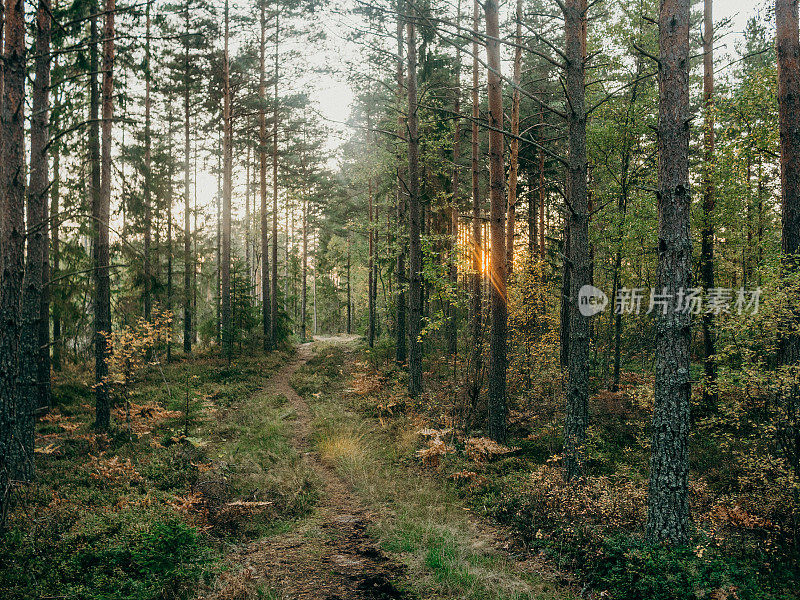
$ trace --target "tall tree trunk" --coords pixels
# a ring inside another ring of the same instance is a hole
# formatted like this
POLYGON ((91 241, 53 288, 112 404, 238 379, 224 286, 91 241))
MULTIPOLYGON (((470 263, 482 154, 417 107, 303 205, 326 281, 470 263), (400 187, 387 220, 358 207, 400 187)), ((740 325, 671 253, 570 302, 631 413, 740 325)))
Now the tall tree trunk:
MULTIPOLYGON (((404 365, 407 360, 407 317, 406 306, 407 302, 406 287, 406 196, 400 166, 400 147, 398 143, 398 168, 396 186, 397 234, 398 244, 396 269, 397 273, 397 290, 396 351, 395 358, 398 365, 404 365)), ((403 31, 404 23, 403 19, 404 9, 403 0, 397 0, 396 42, 397 46, 396 77, 397 129, 398 140, 402 140, 406 134, 402 111, 404 91, 404 40, 403 31)), ((349 302, 348 304, 348 334, 350 329, 349 302)), ((349 257, 349 237, 348 239, 348 261, 349 257)))
MULTIPOLYGON (((539 219, 538 228, 539 240, 538 247, 541 260, 546 260, 546 240, 545 217, 545 211, 546 189, 544 176, 545 168, 545 158, 544 149, 541 148, 539 154, 539 192, 538 215, 539 219)), ((540 125, 542 128, 542 143, 544 140, 544 107, 540 106, 540 125)))
POLYGON ((585 84, 586 28, 587 0, 568 0, 564 6, 565 26, 566 86, 568 101, 568 175, 567 183, 569 244, 568 253, 569 282, 567 303, 569 319, 567 362, 567 398, 564 440, 565 479, 570 480, 581 474, 588 421, 589 351, 590 320, 579 311, 578 302, 580 288, 591 283, 591 270, 588 234, 589 204, 587 175, 585 84))
POLYGON ((216 337, 217 343, 221 348, 222 342, 221 313, 221 265, 222 261, 221 242, 221 232, 222 198, 223 194, 222 189, 223 172, 222 163, 223 147, 222 134, 219 138, 217 157, 218 167, 217 183, 216 222, 216 288, 215 292, 216 314, 216 337))
MULTIPOLYGON (((197 164, 198 160, 197 151, 197 144, 195 141, 194 152, 194 162, 193 160, 194 172, 193 201, 192 218, 193 216, 191 243, 190 247, 191 255, 191 301, 190 306, 192 315, 197 315, 197 293, 198 289, 197 282, 197 258, 198 254, 197 249, 198 214, 197 199, 197 164)), ((197 344, 198 336, 197 319, 193 318, 190 324, 190 344, 197 344)))
MULTIPOLYGON (((301 201, 302 239, 301 276, 301 341, 306 342, 307 292, 307 277, 308 225, 308 202, 305 187, 305 181, 307 177, 305 157, 305 147, 301 152, 301 163, 302 175, 304 179, 303 184, 301 201)), ((306 144, 305 133, 305 129, 306 125, 304 123, 304 136, 303 143, 306 144)))
MULTIPOLYGON (((39 400, 38 407, 43 410, 49 409, 51 402, 51 363, 50 322, 51 273, 50 260, 50 232, 54 222, 50 212, 50 189, 54 183, 46 178, 47 184, 41 191, 43 198, 42 221, 44 229, 43 234, 42 268, 43 284, 39 310, 38 376, 39 388, 39 400)), ((47 110, 45 133, 46 142, 45 147, 50 145, 50 107, 51 103, 50 86, 53 61, 51 53, 52 9, 49 0, 43 7, 40 3, 40 13, 37 13, 37 28, 40 27, 43 38, 41 51, 37 50, 37 60, 43 60, 42 70, 46 72, 46 78, 43 73, 42 80, 48 96, 43 103, 47 110), (38 19, 46 20, 46 27, 38 19)), ((47 150, 42 151, 45 158, 44 169, 48 168, 47 150)), ((50 147, 50 153, 55 153, 54 148, 50 147)), ((33 114, 37 114, 36 107, 33 114)))
POLYGON ((144 288, 143 300, 144 315, 147 320, 151 321, 152 300, 151 247, 152 210, 151 119, 151 101, 150 97, 151 87, 151 44, 150 40, 151 22, 150 12, 151 2, 146 2, 145 62, 144 66, 145 82, 145 107, 144 140, 145 147, 144 158, 144 234, 143 254, 144 288))
POLYGON ((490 278, 491 284, 491 328, 488 385, 488 432, 491 439, 500 443, 505 442, 506 434, 507 306, 505 225, 504 162, 504 139, 502 131, 504 125, 501 74, 500 39, 498 7, 498 0, 488 0, 485 4, 488 81, 489 122, 490 186, 490 224, 491 246, 490 278))
POLYGON ((347 303, 347 327, 346 331, 348 335, 351 334, 352 328, 352 309, 351 286, 351 239, 348 234, 347 243, 347 254, 346 265, 347 285, 346 289, 347 303))
POLYGON ((307 339, 306 335, 307 301, 307 251, 308 247, 307 228, 307 200, 304 193, 302 200, 302 235, 301 290, 301 339, 304 343, 307 339))
POLYGON ((508 209, 506 238, 507 250, 507 268, 509 276, 513 271, 514 249, 517 195, 519 152, 520 103, 520 93, 522 50, 522 39, 521 24, 523 12, 522 7, 522 0, 516 0, 516 11, 515 50, 513 68, 513 82, 514 88, 512 101, 510 155, 508 183, 508 209))
POLYGON ((273 100, 272 162, 273 194, 272 229, 272 273, 271 284, 270 343, 273 349, 277 343, 277 303, 278 267, 277 263, 278 255, 278 238, 277 234, 278 208, 278 118, 279 114, 278 101, 279 53, 279 42, 280 26, 279 9, 276 13, 274 63, 273 100))
POLYGON ((18 416, 22 421, 24 459, 22 471, 26 480, 32 480, 34 472, 34 426, 36 409, 50 402, 42 400, 44 381, 40 381, 42 300, 45 281, 44 268, 47 251, 48 162, 47 149, 49 134, 50 36, 51 8, 49 0, 39 0, 36 18, 35 72, 31 121, 30 164, 30 179, 27 197, 27 246, 25 271, 23 283, 21 316, 22 322, 20 343, 21 409, 18 416))
POLYGON ((472 252, 473 268, 471 301, 472 353, 470 359, 471 368, 470 383, 471 409, 476 407, 481 387, 482 359, 483 355, 482 294, 483 257, 482 226, 480 215, 479 127, 478 122, 480 114, 479 97, 479 48, 478 35, 480 20, 480 4, 478 0, 474 0, 473 6, 472 77, 471 99, 472 103, 471 146, 471 186, 472 208, 472 252))
POLYGON ((95 320, 96 416, 96 428, 100 430, 108 429, 110 422, 110 396, 107 382, 108 376, 109 337, 112 331, 110 297, 110 262, 109 231, 112 167, 111 160, 113 112, 114 105, 113 90, 113 71, 115 48, 115 32, 114 28, 115 8, 115 0, 106 0, 103 39, 102 121, 101 130, 101 184, 96 213, 97 221, 95 248, 96 290, 95 320))
MULTIPOLYGON (((374 347, 375 333, 375 292, 377 283, 374 276, 375 228, 373 217, 374 213, 373 209, 374 201, 373 193, 374 189, 372 177, 370 175, 368 178, 368 330, 367 341, 370 348, 374 347)), ((369 147, 371 143, 371 112, 368 107, 367 114, 367 146, 369 147)))
POLYGON ((0 132, 2 136, 2 182, 0 186, 2 197, 2 277, 0 281, 0 320, 4 324, 0 331, 0 528, 4 527, 12 480, 25 472, 25 463, 34 459, 26 455, 25 438, 20 436, 20 428, 24 431, 28 426, 24 421, 33 417, 24 413, 25 398, 18 386, 21 318, 20 303, 23 285, 25 230, 24 216, 25 202, 25 151, 24 128, 25 68, 26 55, 24 11, 23 0, 11 0, 5 8, 4 59, 5 70, 2 94, 2 115, 0 132))
POLYGON ((269 248, 267 198, 267 147, 266 112, 266 0, 260 0, 259 76, 259 181, 260 203, 261 247, 262 320, 264 343, 264 350, 270 350, 274 348, 274 339, 271 324, 270 278, 269 267, 269 248))
POLYGON ((563 374, 568 372, 569 340, 569 331, 571 323, 570 314, 570 283, 572 270, 569 263, 570 251, 570 232, 569 219, 566 217, 563 228, 563 243, 562 288, 560 308, 560 366, 563 374))
POLYGON ((188 233, 190 229, 190 167, 191 163, 190 124, 190 65, 189 46, 190 24, 190 7, 189 0, 186 1, 184 19, 184 72, 183 91, 184 113, 184 155, 185 159, 184 170, 184 249, 183 257, 184 269, 183 326, 183 349, 185 354, 191 353, 192 347, 192 311, 190 290, 192 283, 190 276, 191 272, 194 268, 191 243, 188 233))
MULTIPOLYGON (((173 215, 172 211, 173 199, 173 174, 171 164, 167 169, 166 193, 167 213, 167 289, 166 309, 171 313, 173 308, 173 244, 172 227, 173 215)), ((172 137, 173 133, 172 129, 173 121, 172 114, 170 114, 169 119, 167 139, 167 145, 168 155, 172 157, 172 137)), ((171 322, 167 336, 167 340, 166 359, 169 363, 172 359, 172 324, 171 322)), ((189 231, 184 231, 184 236, 190 236, 189 231)))
MULTIPOLYGON (((676 297, 680 290, 688 288, 691 281, 691 263, 689 169, 689 28, 690 0, 662 0, 659 15, 660 62, 659 66, 658 179, 658 261, 656 277, 656 288, 676 297)), ((647 524, 647 538, 652 541, 667 541, 678 546, 688 541, 689 531, 688 476, 688 453, 690 393, 689 368, 690 314, 683 311, 670 310, 657 315, 655 349, 655 381, 647 524)))
POLYGON ((250 240, 251 236, 250 231, 251 224, 250 209, 250 204, 251 182, 250 178, 251 162, 251 149, 248 139, 247 143, 246 160, 245 193, 244 246, 245 248, 245 280, 249 289, 252 284, 251 279, 251 252, 250 240))
MULTIPOLYGON (((96 283, 98 274, 97 241, 99 237, 100 221, 99 209, 100 203, 101 170, 100 161, 100 96, 98 78, 99 68, 99 44, 98 21, 100 9, 98 0, 92 0, 88 9, 90 13, 89 74, 90 83, 89 98, 89 128, 87 138, 87 143, 90 167, 90 185, 92 220, 91 226, 93 236, 92 241, 93 279, 96 283)), ((98 327, 97 316, 95 311, 94 320, 94 339, 96 343, 98 327)), ((95 347, 96 358, 98 352, 95 347)))
MULTIPOLYGON (((455 293, 458 276, 457 253, 458 249, 459 201, 459 181, 461 133, 460 113, 461 107, 461 47, 457 46, 456 51, 454 96, 453 103, 454 121, 452 158, 453 164, 451 183, 450 229, 449 250, 449 281, 451 288, 451 293, 455 293)), ((454 298, 448 305, 448 351, 454 358, 457 352, 457 306, 454 298)), ((456 27, 460 29, 461 21, 461 0, 458 0, 456 20, 456 27)))
MULTIPOLYGON (((778 67, 778 91, 782 217, 782 250, 784 269, 793 274, 800 269, 800 158, 800 41, 798 37, 798 5, 796 0, 776 0, 776 16, 777 28, 776 43, 778 67)), ((784 404, 786 422, 780 425, 781 442, 793 468, 795 477, 794 496, 796 503, 800 494, 798 483, 800 479, 800 387, 795 381, 785 393, 784 404)), ((780 364, 792 367, 793 376, 797 377, 797 367, 800 362, 800 334, 797 329, 800 314, 795 307, 791 325, 780 340, 779 355, 780 364)), ((761 164, 759 160, 759 251, 762 233, 761 164)), ((794 534, 796 541, 800 535, 797 518, 795 519, 794 534)))
POLYGON ((409 337, 409 369, 408 390, 410 396, 417 397, 422 391, 422 351, 420 338, 422 314, 422 273, 419 174, 419 149, 417 79, 417 56, 415 19, 412 15, 412 9, 409 5, 406 16, 407 38, 407 83, 408 105, 407 119, 408 165, 409 253, 410 284, 409 291, 410 298, 408 331, 409 337))
POLYGON ((223 76, 223 193, 221 277, 221 311, 222 349, 225 355, 230 358, 232 350, 231 291, 231 203, 232 181, 232 125, 229 48, 229 4, 226 0, 224 11, 224 53, 223 76))
MULTIPOLYGON (((61 222, 60 207, 60 152, 57 144, 51 145, 53 156, 53 177, 51 189, 51 206, 50 210, 51 220, 51 233, 52 237, 51 256, 52 263, 49 280, 54 281, 60 276, 60 226, 61 222)), ((56 300, 52 305, 52 336, 53 340, 52 357, 52 368, 60 372, 62 364, 61 301, 56 300)), ((48 295, 52 298, 54 288, 51 282, 48 286, 48 295)), ((57 130, 58 124, 56 118, 53 129, 57 130)), ((48 368, 48 380, 49 378, 49 366, 48 368)))
MULTIPOLYGON (((714 266, 714 225, 715 187, 713 179, 713 168, 715 143, 714 120, 714 104, 713 29, 712 0, 704 0, 703 61, 704 146, 704 163, 702 172, 703 182, 703 225, 701 235, 701 249, 700 268, 703 287, 708 291, 715 287, 714 266)), ((707 311, 702 314, 702 322, 704 345, 704 367, 705 379, 703 387, 703 403, 705 411, 713 411, 717 403, 717 371, 715 355, 715 336, 713 314, 707 311)))

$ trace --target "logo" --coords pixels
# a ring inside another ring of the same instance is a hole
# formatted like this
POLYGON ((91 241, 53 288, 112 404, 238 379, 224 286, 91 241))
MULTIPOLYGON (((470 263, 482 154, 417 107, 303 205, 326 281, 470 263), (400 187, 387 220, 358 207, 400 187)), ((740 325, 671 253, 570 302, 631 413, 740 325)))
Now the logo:
POLYGON ((590 317, 603 311, 606 307, 608 303, 608 298, 603 291, 591 285, 585 285, 580 288, 578 296, 578 307, 581 314, 585 317, 590 317))

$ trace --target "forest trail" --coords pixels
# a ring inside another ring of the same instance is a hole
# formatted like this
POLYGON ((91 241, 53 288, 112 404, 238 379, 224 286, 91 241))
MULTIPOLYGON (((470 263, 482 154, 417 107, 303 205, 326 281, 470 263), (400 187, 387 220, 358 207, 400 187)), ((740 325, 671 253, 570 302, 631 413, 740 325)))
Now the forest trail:
POLYGON ((408 597, 392 584, 405 577, 405 567, 385 554, 366 531, 371 519, 370 514, 354 497, 334 470, 324 464, 310 446, 313 416, 309 407, 290 385, 290 377, 311 357, 313 341, 299 346, 297 356, 279 371, 265 386, 271 393, 284 396, 296 414, 291 443, 320 479, 321 494, 312 523, 291 530, 284 534, 267 537, 240 548, 227 559, 234 565, 256 579, 266 577, 280 598, 296 600, 385 600, 408 597))

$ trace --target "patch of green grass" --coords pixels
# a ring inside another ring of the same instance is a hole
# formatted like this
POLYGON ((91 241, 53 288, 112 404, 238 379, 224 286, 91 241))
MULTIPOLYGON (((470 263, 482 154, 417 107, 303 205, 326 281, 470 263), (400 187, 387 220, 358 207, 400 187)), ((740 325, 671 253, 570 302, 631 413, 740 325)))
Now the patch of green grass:
POLYGON ((250 538, 275 530, 275 520, 290 520, 306 515, 313 507, 318 497, 319 483, 314 473, 303 461, 289 441, 290 429, 295 416, 284 397, 261 393, 251 398, 242 406, 234 405, 226 415, 212 441, 212 448, 216 459, 227 466, 227 479, 232 497, 253 501, 272 502, 271 509, 245 519, 235 525, 237 532, 250 538))

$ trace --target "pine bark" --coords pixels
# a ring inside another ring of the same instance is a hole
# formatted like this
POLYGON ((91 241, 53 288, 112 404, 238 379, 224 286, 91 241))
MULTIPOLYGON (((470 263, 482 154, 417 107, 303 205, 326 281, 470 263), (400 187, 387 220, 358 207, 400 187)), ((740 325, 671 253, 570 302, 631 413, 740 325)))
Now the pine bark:
POLYGON ((567 302, 569 323, 567 357, 567 400, 564 433, 564 451, 565 479, 571 480, 581 475, 588 422, 589 348, 590 321, 580 313, 578 305, 579 290, 592 282, 588 233, 589 211, 589 199, 587 182, 586 118, 585 95, 586 17, 587 0, 569 0, 564 3, 566 72, 568 143, 567 187, 569 240, 568 251, 569 286, 567 302))
MULTIPOLYGON (((42 179, 38 183, 41 202, 42 249, 41 253, 42 269, 42 288, 39 301, 38 338, 37 355, 38 409, 47 410, 51 404, 50 310, 50 256, 49 251, 51 222, 49 207, 51 182, 49 178, 48 147, 50 140, 50 109, 51 99, 50 90, 52 63, 51 46, 52 16, 52 8, 50 0, 41 0, 38 5, 34 94, 39 96, 39 102, 34 102, 31 126, 31 160, 34 161, 34 146, 33 142, 34 120, 42 119, 37 126, 43 145, 38 147, 36 154, 41 163, 36 170, 43 169, 42 179), (41 77, 41 85, 37 82, 41 77)), ((32 180, 34 167, 32 163, 31 168, 32 180)))
POLYGON ((522 20, 522 0, 517 0, 516 7, 515 51, 514 56, 512 81, 514 87, 512 100, 510 154, 508 184, 508 209, 506 239, 507 249, 507 267, 509 276, 513 271, 515 231, 519 160, 520 101, 521 97, 519 88, 521 80, 522 42, 521 24, 522 20))
MULTIPOLYGON (((307 341, 306 321, 307 317, 307 267, 308 245, 308 201, 305 186, 305 182, 303 182, 302 197, 301 196, 302 244, 301 271, 301 342, 307 341)), ((307 177, 305 157, 305 148, 301 152, 301 165, 303 178, 307 177)))
MULTIPOLYGON (((397 282, 396 331, 396 347, 395 360, 400 365, 405 365, 407 358, 407 301, 406 288, 407 284, 406 267, 406 196, 400 167, 398 167, 395 196, 396 200, 397 220, 397 241, 398 247, 396 261, 397 282)), ((397 47, 396 74, 397 129, 398 140, 402 140, 405 136, 405 130, 402 110, 404 90, 404 41, 403 0, 397 0, 396 43, 397 47)), ((349 290, 348 292, 348 334, 350 330, 349 290)), ((348 240, 348 262, 349 260, 349 238, 348 240)), ((401 154, 398 150, 398 164, 401 154)))
POLYGON ((144 134, 144 232, 143 255, 144 286, 143 301, 145 319, 151 321, 152 303, 151 243, 152 219, 152 189, 151 138, 151 71, 150 67, 151 59, 151 44, 150 40, 151 20, 150 14, 151 2, 146 2, 145 59, 144 65, 145 85, 145 97, 144 104, 145 111, 144 134))
MULTIPOLYGON (((461 107, 461 49, 458 45, 456 49, 454 97, 453 102, 454 121, 452 158, 453 164, 451 180, 451 204, 449 212, 450 219, 449 260, 449 282, 454 294, 458 278, 457 254, 459 218, 459 184, 461 133, 460 113, 461 107)), ((448 308, 447 337, 449 354, 455 357, 457 350, 458 317, 456 302, 450 301, 448 308)), ((457 7, 456 26, 460 28, 461 20, 461 0, 459 0, 457 7)))
POLYGON ((232 351, 233 338, 231 314, 231 206, 232 180, 232 125, 229 48, 229 4, 226 0, 224 11, 224 42, 223 87, 223 196, 222 219, 221 280, 221 313, 222 347, 223 353, 230 358, 232 351))
POLYGON ((2 139, 2 176, 0 187, 3 201, 2 212, 2 277, 0 281, 0 349, 0 529, 4 526, 12 479, 16 479, 32 457, 27 457, 19 427, 25 430, 24 398, 18 385, 21 318, 20 303, 23 285, 25 230, 24 216, 25 200, 25 144, 24 135, 25 63, 26 59, 24 5, 23 0, 13 0, 5 6, 4 56, 4 77, 2 95, 2 118, 0 128, 2 139))
MULTIPOLYGON (((54 281, 60 275, 60 226, 61 222, 60 207, 60 153, 57 145, 51 146, 53 154, 53 180, 51 188, 51 205, 50 209, 52 242, 50 251, 51 257, 50 281, 54 281)), ((52 366, 54 370, 59 371, 62 365, 61 314, 61 303, 57 301, 52 303, 52 366)), ((51 282, 48 286, 48 292, 51 297, 54 288, 51 282)), ((54 128, 58 127, 58 123, 54 123, 54 128)), ((48 375, 50 370, 48 366, 48 375)))
POLYGON ((272 271, 270 299, 271 303, 270 314, 270 343, 272 349, 277 345, 277 321, 278 247, 277 225, 278 217, 278 117, 279 113, 278 104, 279 49, 279 40, 280 28, 279 13, 276 13, 274 63, 273 100, 272 162, 273 194, 272 227, 272 271))
POLYGON ((23 473, 26 480, 32 480, 34 473, 34 463, 33 459, 35 414, 39 407, 47 404, 42 401, 43 383, 40 379, 42 299, 45 281, 44 268, 47 250, 48 161, 47 146, 49 135, 48 120, 49 114, 50 56, 50 0, 39 0, 36 16, 35 71, 32 105, 30 149, 30 178, 27 196, 27 246, 25 271, 23 283, 21 316, 20 359, 21 380, 19 417, 22 425, 24 454, 23 473))
POLYGON ((194 269, 194 261, 189 233, 190 229, 190 176, 191 154, 190 131, 190 57, 189 53, 190 17, 190 6, 187 0, 184 17, 184 75, 183 87, 184 121, 184 245, 183 260, 184 264, 183 331, 183 349, 185 354, 191 353, 192 349, 193 334, 192 321, 193 321, 191 292, 192 284, 191 274, 194 269))
POLYGON ((259 176, 261 243, 261 278, 262 300, 262 320, 264 344, 264 350, 270 350, 274 348, 274 343, 271 325, 270 279, 269 264, 269 235, 267 201, 267 146, 266 111, 266 0, 261 0, 260 5, 259 75, 259 176))
POLYGON ((346 331, 348 335, 351 334, 352 328, 352 309, 351 286, 351 240, 348 234, 347 245, 346 270, 347 283, 346 281, 347 314, 346 331))
MULTIPOLYGON (((782 220, 782 252, 784 269, 794 275, 800 268, 800 163, 800 48, 797 0, 776 0, 775 10, 777 27, 776 44, 778 68, 778 91, 782 220)), ((795 382, 785 393, 783 400, 786 419, 779 427, 779 437, 794 471, 795 482, 794 493, 795 503, 800 495, 797 484, 800 479, 800 386, 795 382)), ((800 321, 800 315, 795 308, 791 325, 781 338, 779 349, 779 360, 782 365, 790 366, 795 372, 800 361, 800 336, 797 326, 800 321)), ((761 165, 759 160, 759 187, 758 191, 759 213, 758 236, 760 253, 763 230, 763 211, 761 165)), ((795 540, 800 539, 800 525, 795 518, 794 529, 795 540)))
MULTIPOLYGON (((374 345, 376 330, 376 325, 375 321, 376 315, 375 306, 376 292, 376 280, 374 271, 375 257, 375 225, 373 217, 374 213, 374 187, 371 175, 368 178, 368 304, 368 323, 367 342, 371 349, 374 345)), ((371 118, 371 112, 368 108, 367 113, 367 146, 371 146, 371 131, 372 127, 371 118)))
POLYGON ((471 144, 471 188, 472 210, 472 257, 471 324, 472 342, 470 384, 471 408, 476 407, 481 387, 481 378, 483 353, 482 294, 483 256, 482 225, 480 211, 480 195, 479 130, 480 107, 479 102, 479 49, 478 34, 480 22, 480 5, 478 0, 474 0, 473 6, 472 77, 471 99, 472 105, 471 144))
POLYGON ((506 438, 507 301, 505 223, 504 137, 502 132, 504 123, 501 75, 500 41, 498 0, 488 0, 485 4, 486 34, 486 47, 488 70, 489 138, 490 170, 490 226, 491 246, 490 275, 491 321, 490 348, 488 379, 488 432, 490 439, 503 444, 506 438))
POLYGON ((422 314, 422 283, 421 228, 419 170, 419 148, 417 82, 417 53, 415 20, 409 8, 406 16, 407 38, 407 87, 408 101, 407 124, 408 156, 409 259, 410 280, 409 293, 409 320, 408 324, 409 366, 408 390, 410 396, 417 397, 422 391, 422 351, 420 338, 422 314))
MULTIPOLYGON (((166 307, 167 311, 171 313, 173 308, 173 232, 172 228, 173 216, 173 175, 171 167, 168 167, 167 173, 166 190, 167 218, 167 288, 166 307)), ((169 363, 172 359, 172 326, 171 324, 167 336, 166 359, 169 363)), ((170 113, 167 138, 168 155, 172 156, 172 116, 170 113)), ((184 231, 185 236, 189 235, 189 231, 184 231)))
POLYGON ((110 395, 108 381, 109 368, 108 363, 109 349, 108 338, 112 332, 110 297, 110 263, 109 230, 112 168, 112 128, 114 103, 113 92, 113 70, 115 54, 115 0, 106 0, 103 39, 102 119, 101 132, 101 182, 96 213, 95 267, 96 281, 95 325, 96 415, 95 427, 100 430, 108 429, 110 422, 110 395))
MULTIPOLYGON (((776 45, 778 68, 778 91, 782 217, 782 251, 792 269, 798 269, 794 255, 800 250, 800 43, 798 39, 798 0, 776 0, 775 6, 777 29, 776 45)), ((790 334, 782 345, 782 364, 793 364, 800 360, 800 336, 790 334)))
MULTIPOLYGON (((689 38, 690 0, 661 0, 659 16, 659 43, 658 198, 658 262, 656 274, 656 288, 674 296, 682 289, 688 289, 691 281, 691 243, 689 231, 690 202, 689 173, 689 38)), ((655 349, 655 380, 647 523, 646 531, 649 541, 666 541, 679 546, 689 540, 688 453, 690 393, 689 368, 690 313, 682 311, 670 310, 657 315, 655 349)))

